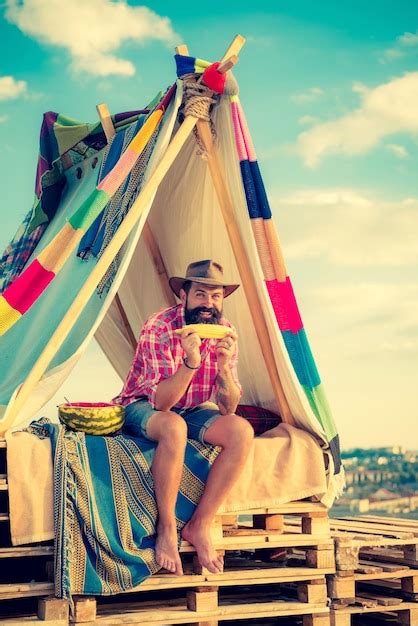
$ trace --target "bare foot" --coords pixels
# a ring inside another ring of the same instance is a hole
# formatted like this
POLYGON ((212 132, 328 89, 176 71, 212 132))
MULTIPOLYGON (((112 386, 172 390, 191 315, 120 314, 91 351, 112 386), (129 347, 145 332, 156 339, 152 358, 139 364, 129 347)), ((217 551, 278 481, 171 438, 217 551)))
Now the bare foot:
POLYGON ((210 536, 210 525, 197 521, 191 521, 186 524, 182 531, 182 537, 194 546, 197 552, 198 559, 201 566, 207 568, 212 573, 219 573, 223 571, 223 557, 217 554, 213 546, 210 536))
POLYGON ((161 567, 177 575, 183 575, 183 570, 178 548, 177 530, 175 525, 169 526, 158 525, 157 530, 156 549, 156 561, 161 567))

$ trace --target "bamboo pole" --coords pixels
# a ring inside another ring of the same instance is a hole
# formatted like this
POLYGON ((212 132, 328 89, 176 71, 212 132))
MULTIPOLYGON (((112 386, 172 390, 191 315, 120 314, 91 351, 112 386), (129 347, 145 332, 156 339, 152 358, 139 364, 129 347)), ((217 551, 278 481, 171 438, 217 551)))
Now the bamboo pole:
POLYGON ((279 407, 283 423, 295 424, 280 381, 268 332, 266 321, 263 315, 261 303, 257 291, 257 287, 249 261, 247 257, 244 244, 235 215, 233 205, 223 175, 221 163, 212 139, 209 123, 204 120, 197 120, 197 129, 208 156, 207 161, 215 190, 223 216, 232 248, 234 253, 253 322, 272 386, 275 397, 279 407))
POLYGON ((191 116, 187 116, 168 147, 164 155, 123 221, 90 275, 82 287, 57 328, 22 385, 12 405, 8 407, 3 419, 0 423, 0 436, 13 424, 14 419, 22 409, 35 386, 39 381, 53 358, 68 335, 113 259, 127 238, 170 167, 196 124, 197 119, 191 116))

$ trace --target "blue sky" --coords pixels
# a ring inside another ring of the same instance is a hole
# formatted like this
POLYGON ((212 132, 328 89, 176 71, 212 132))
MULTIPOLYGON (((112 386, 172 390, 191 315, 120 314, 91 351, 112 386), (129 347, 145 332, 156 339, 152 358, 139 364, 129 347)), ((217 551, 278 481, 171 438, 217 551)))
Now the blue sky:
MULTIPOLYGON (((185 42, 196 56, 216 61, 238 31, 248 39, 235 72, 287 261, 311 343, 340 430, 344 447, 400 444, 418 449, 418 394, 416 380, 418 365, 418 178, 417 173, 418 151, 418 5, 410 0, 358 2, 212 2, 207 4, 155 2, 145 5, 97 0, 30 0, 2 3, 0 29, 2 52, 0 71, 0 176, 4 199, 0 217, 0 248, 4 248, 32 202, 39 129, 43 112, 51 109, 84 121, 96 121, 95 104, 105 101, 112 112, 139 108, 174 79, 173 44, 185 42)), ((119 384, 93 345, 59 395, 76 396, 87 371, 106 379, 108 388, 118 391, 119 384)), ((91 394, 101 393, 92 381, 91 394)))

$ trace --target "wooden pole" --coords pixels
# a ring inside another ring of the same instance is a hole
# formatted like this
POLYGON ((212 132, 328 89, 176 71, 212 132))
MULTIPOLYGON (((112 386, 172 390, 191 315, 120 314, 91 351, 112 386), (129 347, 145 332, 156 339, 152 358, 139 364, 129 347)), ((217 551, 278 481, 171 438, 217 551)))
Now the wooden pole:
POLYGON ((175 51, 177 55, 185 56, 189 56, 189 52, 188 48, 186 44, 182 44, 175 47, 175 51))
POLYGON ((234 55, 238 56, 238 55, 242 48, 245 44, 246 40, 243 36, 238 34, 234 39, 222 57, 221 62, 223 62, 230 57, 234 55))
POLYGON ((224 61, 223 61, 217 70, 219 73, 223 74, 230 70, 238 61, 238 57, 237 55, 233 55, 224 61))
MULTIPOLYGON (((279 407, 283 422, 291 424, 295 423, 282 387, 272 349, 266 321, 263 315, 261 303, 257 291, 257 287, 250 264, 247 257, 244 244, 235 215, 234 209, 224 177, 219 157, 214 146, 209 123, 203 120, 197 120, 197 129, 201 140, 207 154, 208 165, 218 200, 222 213, 236 261, 258 339, 277 403, 279 407)), ((233 59, 232 66, 238 59, 237 55, 245 43, 245 38, 238 34, 225 53, 221 61, 224 71, 228 71, 229 60, 233 59)), ((189 55, 187 45, 183 45, 176 48, 176 54, 189 55)))
POLYGON ((168 306, 174 306, 177 302, 174 294, 169 285, 169 277, 158 245, 148 222, 146 222, 142 232, 148 251, 153 261, 155 269, 157 273, 164 296, 168 306))
MULTIPOLYGON (((160 250, 150 226, 147 221, 144 225, 142 233, 149 253, 153 261, 161 286, 165 299, 170 306, 176 303, 175 297, 168 284, 168 276, 160 250)), ((112 139, 116 132, 111 117, 107 104, 103 103, 96 106, 97 111, 108 142, 112 139)), ((128 338, 135 352, 137 346, 137 342, 131 326, 121 301, 120 297, 117 293, 115 297, 116 304, 126 331, 128 338)))
MULTIPOLYGON (((97 113, 98 113, 107 142, 109 143, 116 133, 111 117, 110 112, 106 103, 101 103, 96 106, 97 113)), ((135 353, 137 343, 131 326, 121 301, 118 292, 115 297, 115 302, 126 333, 126 337, 130 343, 135 353)))
POLYGON ((109 143, 116 133, 110 114, 107 104, 102 103, 95 106, 100 119, 102 126, 104 132, 108 143, 109 143))
POLYGON ((204 120, 198 120, 197 127, 200 138, 207 153, 207 160, 209 169, 235 257, 252 318, 277 403, 284 423, 294 424, 294 420, 284 393, 278 373, 265 318, 264 318, 260 299, 257 292, 256 282, 249 262, 236 218, 233 205, 224 179, 220 160, 213 142, 209 123, 204 120))
POLYGON ((119 296, 118 293, 115 296, 115 302, 118 309, 119 314, 122 320, 126 333, 128 339, 135 353, 137 346, 137 342, 131 326, 126 314, 126 313, 119 296))
POLYGON ((196 124, 197 119, 191 116, 187 116, 168 147, 165 153, 134 203, 88 278, 82 287, 57 328, 22 385, 13 404, 7 409, 3 419, 0 423, 0 435, 4 434, 7 429, 13 424, 14 419, 23 408, 26 401, 71 330, 107 269, 140 217, 147 204, 151 199, 196 124))

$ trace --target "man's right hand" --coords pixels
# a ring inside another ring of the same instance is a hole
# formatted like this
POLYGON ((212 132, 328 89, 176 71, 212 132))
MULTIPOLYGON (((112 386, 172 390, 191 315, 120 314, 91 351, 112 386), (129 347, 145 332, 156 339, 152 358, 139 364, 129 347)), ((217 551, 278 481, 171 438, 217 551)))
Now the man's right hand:
POLYGON ((198 334, 194 330, 185 328, 181 335, 181 344, 184 351, 186 355, 187 361, 190 366, 194 368, 199 366, 201 361, 200 348, 201 344, 201 340, 198 334))

